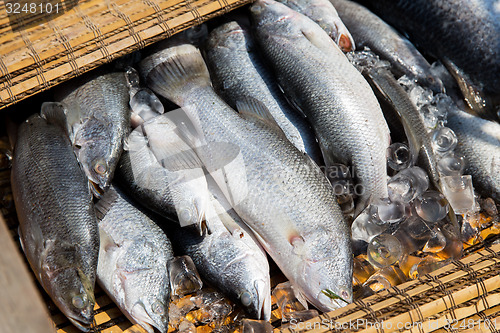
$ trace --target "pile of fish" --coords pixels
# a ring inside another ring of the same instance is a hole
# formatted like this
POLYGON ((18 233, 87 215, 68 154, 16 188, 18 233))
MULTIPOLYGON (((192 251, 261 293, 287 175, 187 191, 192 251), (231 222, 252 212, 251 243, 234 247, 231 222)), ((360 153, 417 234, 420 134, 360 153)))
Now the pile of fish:
POLYGON ((393 253, 388 260, 371 259, 381 268, 397 261, 403 251, 393 238, 425 220, 444 249, 451 233, 460 239, 460 220, 478 211, 474 190, 500 204, 500 126, 497 121, 500 108, 500 7, 492 0, 361 1, 368 7, 345 0, 258 0, 240 15, 227 14, 222 25, 176 35, 150 48, 140 62, 122 71, 99 70, 61 85, 54 92, 54 102, 46 102, 18 128, 12 166, 12 187, 20 224, 20 238, 27 258, 40 283, 64 314, 82 331, 88 331, 93 323, 94 289, 96 280, 132 322, 142 325, 148 332, 168 330, 170 299, 180 284, 200 284, 188 273, 180 283, 174 275, 174 255, 189 255, 203 279, 242 307, 252 319, 271 319, 271 286, 267 253, 289 280, 295 293, 321 311, 334 310, 353 301, 353 253, 363 247, 373 254, 383 245, 393 253), (444 65, 429 63, 427 59, 438 59, 444 65), (167 110, 173 102, 178 109, 167 110))

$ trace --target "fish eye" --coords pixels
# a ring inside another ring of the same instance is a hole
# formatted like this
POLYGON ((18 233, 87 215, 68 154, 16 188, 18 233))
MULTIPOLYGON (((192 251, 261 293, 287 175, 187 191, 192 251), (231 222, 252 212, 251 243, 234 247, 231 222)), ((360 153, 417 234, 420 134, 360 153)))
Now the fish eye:
POLYGON ((252 304, 253 298, 251 294, 247 291, 244 291, 240 296, 240 300, 243 306, 250 306, 252 304))
POLYGON ((350 293, 346 290, 345 289, 341 290, 341 297, 345 300, 347 301, 350 297, 350 293))
POLYGON ((78 309, 82 309, 86 306, 87 302, 87 299, 85 295, 81 294, 82 295, 76 295, 72 297, 72 305, 78 309))
POLYGON ((107 170, 106 165, 102 162, 97 162, 94 166, 94 170, 97 174, 101 175, 105 174, 107 170))
POLYGON ((164 307, 162 303, 158 301, 156 301, 152 304, 151 308, 153 312, 154 313, 160 315, 164 314, 164 307))
POLYGON ((191 221, 192 217, 192 213, 190 209, 184 208, 179 213, 179 219, 183 221, 187 221, 187 222, 191 221))

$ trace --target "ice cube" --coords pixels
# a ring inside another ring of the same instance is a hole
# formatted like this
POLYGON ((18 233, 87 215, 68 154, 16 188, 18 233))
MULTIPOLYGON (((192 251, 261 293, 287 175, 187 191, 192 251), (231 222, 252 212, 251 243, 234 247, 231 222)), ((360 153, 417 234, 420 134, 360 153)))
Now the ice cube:
POLYGON ((446 244, 446 238, 439 228, 435 227, 432 232, 431 236, 425 245, 422 250, 424 252, 436 253, 441 251, 445 248, 446 244))
POLYGON ((396 143, 391 144, 388 148, 388 166, 392 169, 396 171, 401 171, 399 170, 406 169, 411 164, 412 158, 410 150, 408 146, 402 143, 396 143))
POLYGON ((449 128, 445 127, 441 127, 433 131, 432 135, 432 139, 431 143, 434 150, 437 154, 441 154, 443 155, 454 150, 457 144, 458 140, 454 132, 449 128))
POLYGON ((443 157, 439 160, 437 165, 440 175, 445 176, 459 176, 463 174, 465 167, 465 162, 463 157, 459 157, 452 154, 450 154, 443 157))
POLYGON ((196 292, 202 288, 202 282, 197 270, 192 260, 189 256, 178 256, 180 257, 175 257, 169 261, 168 266, 172 294, 178 296, 182 296, 186 294, 196 292))
POLYGON ((351 235, 353 239, 364 240, 362 241, 369 242, 374 237, 380 234, 387 229, 387 225, 381 225, 374 223, 371 217, 366 209, 353 221, 351 227, 351 231, 352 235, 351 235))
POLYGON ((429 179, 426 172, 419 167, 412 167, 403 170, 394 176, 390 178, 388 184, 389 196, 392 201, 399 201, 405 203, 411 202, 416 197, 425 192, 429 186, 429 179))
POLYGON ((409 92, 409 94, 410 100, 414 103, 412 104, 416 105, 418 109, 424 105, 426 105, 430 104, 433 98, 433 94, 431 90, 426 88, 424 88, 419 85, 414 85, 409 92))
POLYGON ((441 220, 447 216, 448 210, 448 203, 445 197, 440 193, 436 191, 427 191, 420 196, 416 198, 414 207, 418 215, 423 219, 428 222, 436 222, 441 220))
POLYGON ((371 276, 364 284, 364 286, 368 286, 374 291, 379 291, 384 289, 388 289, 393 286, 395 286, 404 282, 407 281, 407 278, 401 270, 396 266, 390 266, 382 269, 376 273, 371 276))
POLYGON ((477 208, 475 204, 474 191, 472 183, 472 177, 469 175, 462 176, 448 176, 442 177, 442 187, 443 193, 456 214, 464 214, 475 211, 477 208))
POLYGON ((459 259, 462 257, 463 249, 463 244, 458 226, 448 222, 441 222, 439 225, 441 231, 446 238, 446 245, 444 249, 434 254, 438 257, 442 259, 449 259, 447 258, 455 259, 459 259))
POLYGON ((354 258, 353 263, 353 285, 355 286, 363 284, 368 278, 376 272, 375 268, 368 262, 366 255, 361 255, 354 258))
POLYGON ((285 318, 285 313, 290 312, 308 310, 307 302, 300 293, 297 292, 293 287, 290 282, 285 282, 277 285, 273 291, 272 290, 272 295, 275 297, 277 305, 281 312, 283 318, 285 318))
POLYGON ((296 322, 302 322, 319 316, 319 314, 317 310, 311 309, 310 310, 306 310, 290 312, 285 312, 283 315, 282 321, 288 322, 287 321, 298 323, 296 322))
POLYGON ((399 201, 390 201, 388 198, 379 200, 373 204, 369 208, 369 214, 376 224, 397 223, 402 221, 408 216, 409 210, 409 206, 399 201))
POLYGON ((256 320, 246 319, 246 318, 241 321, 240 328, 241 333, 271 333, 273 332, 273 328, 270 322, 262 320, 256 320))
POLYGON ((387 234, 382 234, 373 238, 370 242, 368 246, 367 255, 368 261, 374 266, 382 268, 393 264, 398 261, 401 257, 403 253, 403 249, 401 243, 395 236, 387 234))
POLYGON ((184 321, 181 321, 178 327, 178 332, 181 333, 196 333, 197 331, 196 327, 194 324, 187 320, 182 320, 184 321))
POLYGON ((402 272, 408 277, 410 277, 410 271, 412 267, 418 265, 423 258, 411 255, 405 254, 399 263, 399 266, 402 272))
POLYGON ((428 132, 434 129, 438 126, 439 119, 437 115, 439 112, 437 108, 435 106, 431 105, 423 105, 419 110, 423 117, 424 125, 427 129, 428 132))
POLYGON ((414 279, 419 278, 417 277, 423 276, 435 270, 445 266, 448 264, 448 261, 440 261, 440 259, 433 256, 427 256, 422 260, 418 263, 419 264, 414 265, 410 271, 410 277, 414 279))
POLYGON ((140 79, 137 70, 132 67, 127 67, 125 71, 125 77, 129 88, 139 88, 140 84, 140 79))

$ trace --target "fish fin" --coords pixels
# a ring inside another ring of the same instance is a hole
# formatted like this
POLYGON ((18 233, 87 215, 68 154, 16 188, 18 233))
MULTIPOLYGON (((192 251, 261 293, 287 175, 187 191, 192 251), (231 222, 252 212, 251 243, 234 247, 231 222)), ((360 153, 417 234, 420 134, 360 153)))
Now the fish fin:
POLYGON ((111 249, 115 248, 120 246, 113 240, 113 239, 103 228, 99 228, 100 244, 101 249, 102 249, 106 252, 107 252, 111 249))
POLYGON ((44 102, 41 107, 41 115, 47 122, 58 126, 63 129, 65 133, 69 136, 70 132, 68 127, 67 120, 66 116, 67 110, 64 104, 57 102, 44 102))
POLYGON ((298 300, 305 309, 308 309, 308 305, 305 294, 301 291, 301 288, 292 283, 290 283, 290 285, 294 292, 297 300, 298 300))
POLYGON ((211 84, 209 73, 206 65, 199 50, 195 46, 187 44, 171 47, 161 51, 162 55, 165 60, 151 69, 147 75, 146 80, 148 86, 157 93, 169 99, 178 105, 182 105, 183 98, 182 97, 185 85, 208 86, 211 84))
POLYGON ((184 170, 202 168, 203 165, 195 151, 191 150, 185 150, 175 154, 168 154, 168 152, 163 152, 166 154, 161 154, 157 155, 155 151, 154 153, 157 159, 163 167, 172 172, 184 170))
POLYGON ((491 120, 496 120, 495 115, 488 114, 488 105, 490 105, 489 99, 484 96, 481 91, 480 87, 477 87, 472 81, 469 76, 465 73, 449 59, 441 59, 446 68, 447 68, 454 78, 458 85, 460 90, 464 96, 465 100, 470 108, 470 113, 476 116, 487 118, 491 120))
POLYGON ((273 129, 279 133, 285 135, 284 133, 274 118, 265 105, 260 101, 252 97, 247 96, 242 99, 236 102, 236 106, 238 111, 243 118, 248 119, 255 119, 266 124, 269 127, 273 129))
POLYGON ((315 24, 314 27, 319 29, 303 29, 306 27, 302 26, 301 31, 305 38, 312 44, 321 51, 326 54, 331 54, 332 50, 332 47, 342 53, 339 46, 334 42, 322 28, 315 24))
POLYGON ((106 192, 102 198, 95 204, 96 216, 101 221, 112 208, 114 203, 118 199, 119 195, 113 187, 110 187, 106 192))

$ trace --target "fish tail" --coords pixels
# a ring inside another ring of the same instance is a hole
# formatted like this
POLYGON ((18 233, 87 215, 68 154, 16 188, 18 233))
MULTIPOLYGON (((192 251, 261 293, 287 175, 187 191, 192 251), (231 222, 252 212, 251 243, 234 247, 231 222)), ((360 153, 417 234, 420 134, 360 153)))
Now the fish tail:
POLYGON ((188 44, 184 44, 165 49, 145 59, 141 65, 144 74, 146 74, 146 81, 149 87, 157 93, 179 105, 183 104, 183 96, 189 87, 202 86, 207 86, 211 84, 209 73, 206 65, 199 50, 195 46, 188 44), (161 58, 161 63, 157 60, 161 58))

